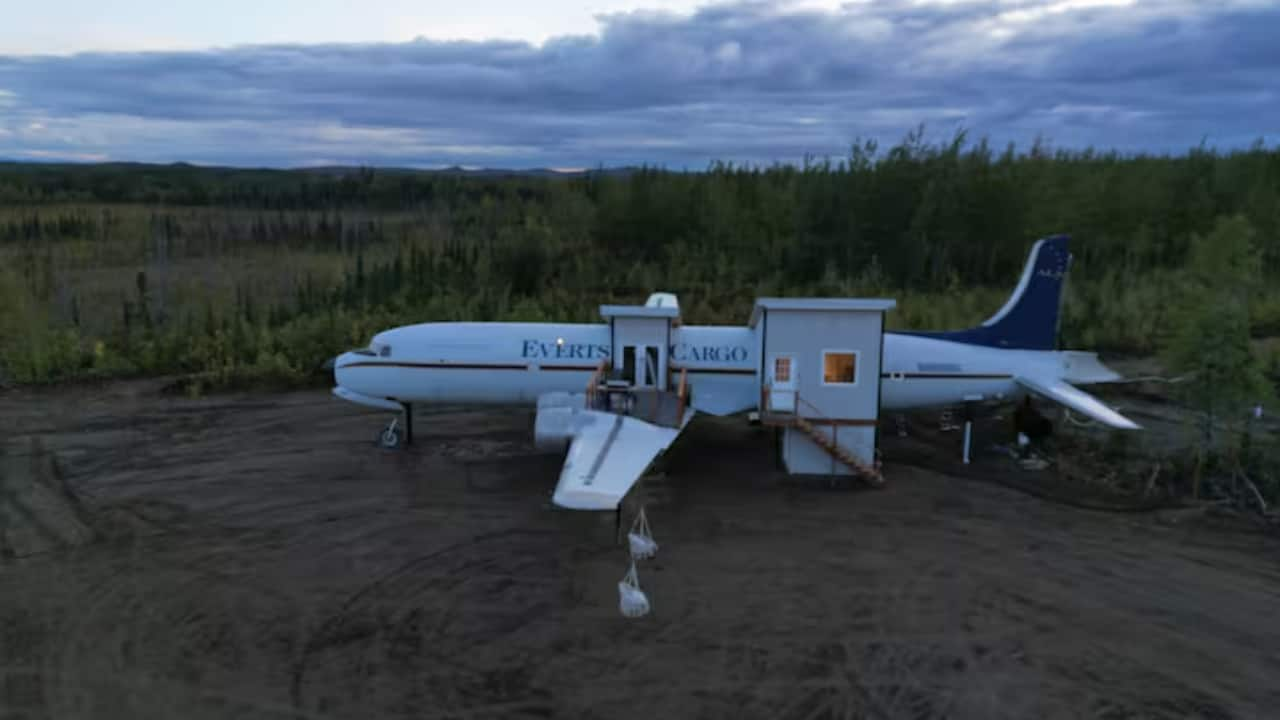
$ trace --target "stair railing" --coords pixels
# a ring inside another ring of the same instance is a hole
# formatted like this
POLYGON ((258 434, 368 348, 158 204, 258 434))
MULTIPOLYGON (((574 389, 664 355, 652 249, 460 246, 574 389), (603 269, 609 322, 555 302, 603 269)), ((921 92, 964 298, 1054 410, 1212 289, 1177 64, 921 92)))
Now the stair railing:
POLYGON ((795 399, 799 400, 799 394, 797 390, 774 390, 768 383, 761 385, 761 393, 759 406, 762 412, 791 414, 796 414, 799 406, 798 402, 794 405, 792 410, 788 413, 784 411, 778 411, 773 409, 771 401, 771 393, 790 393, 795 399))
MULTIPOLYGON (((836 454, 841 447, 838 440, 839 424, 833 421, 816 406, 801 396, 798 390, 790 391, 795 399, 795 410, 789 414, 793 416, 795 424, 807 426, 809 434, 813 435, 817 431, 813 420, 820 424, 830 424, 833 428, 830 449, 819 443, 832 458, 834 475, 834 462, 842 462, 857 472, 878 483, 883 483, 883 477, 880 472, 878 457, 871 466, 861 462, 846 462, 836 454), (812 411, 812 415, 801 415, 800 410, 802 405, 812 411)), ((761 389, 761 409, 769 408, 767 401, 772 388, 766 383, 761 389)), ((846 454, 853 455, 846 450, 846 454)))

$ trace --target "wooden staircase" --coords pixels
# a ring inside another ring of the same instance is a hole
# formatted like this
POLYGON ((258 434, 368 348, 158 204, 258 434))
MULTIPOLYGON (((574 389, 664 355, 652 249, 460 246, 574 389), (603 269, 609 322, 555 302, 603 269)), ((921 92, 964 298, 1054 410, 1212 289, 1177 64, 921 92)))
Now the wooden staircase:
POLYGON ((854 475, 874 487, 880 488, 885 486, 886 481, 880 471, 878 461, 873 465, 868 465, 819 429, 810 419, 801 415, 797 412, 802 405, 807 407, 816 419, 824 418, 820 410, 803 398, 798 393, 794 393, 794 407, 786 411, 773 411, 769 398, 769 388, 765 386, 761 387, 760 413, 760 422, 765 425, 795 427, 806 433, 827 453, 853 471, 854 475))
POLYGON ((853 471, 856 476, 873 486, 879 488, 884 487, 886 482, 877 465, 870 467, 845 448, 834 441, 807 419, 800 416, 794 416, 792 424, 806 433, 821 447, 829 454, 853 471))

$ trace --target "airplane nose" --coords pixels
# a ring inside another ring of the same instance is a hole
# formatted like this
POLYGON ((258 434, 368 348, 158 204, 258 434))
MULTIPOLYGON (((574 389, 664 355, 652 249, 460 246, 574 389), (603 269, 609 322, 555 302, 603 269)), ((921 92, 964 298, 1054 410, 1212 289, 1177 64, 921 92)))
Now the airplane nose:
POLYGON ((352 353, 345 352, 331 358, 324 363, 325 369, 332 372, 336 384, 340 385, 344 385, 344 379, 349 380, 349 377, 343 377, 349 375, 351 371, 345 371, 341 368, 352 360, 352 353))

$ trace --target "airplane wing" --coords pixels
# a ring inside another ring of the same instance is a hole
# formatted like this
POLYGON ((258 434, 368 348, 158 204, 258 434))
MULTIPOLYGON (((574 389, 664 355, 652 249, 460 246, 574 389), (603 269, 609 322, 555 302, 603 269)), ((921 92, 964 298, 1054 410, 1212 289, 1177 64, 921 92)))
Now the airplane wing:
POLYGON ((648 468, 654 459, 672 443, 695 413, 691 408, 686 410, 679 427, 664 427, 623 415, 596 411, 584 411, 584 421, 574 435, 553 498, 553 503, 564 508, 583 510, 614 510, 622 499, 648 468))
POLYGON ((1029 390, 1059 403, 1113 428, 1124 429, 1142 429, 1138 425, 1105 405, 1102 401, 1062 380, 1055 379, 1046 381, 1024 376, 1016 376, 1015 381, 1029 390))

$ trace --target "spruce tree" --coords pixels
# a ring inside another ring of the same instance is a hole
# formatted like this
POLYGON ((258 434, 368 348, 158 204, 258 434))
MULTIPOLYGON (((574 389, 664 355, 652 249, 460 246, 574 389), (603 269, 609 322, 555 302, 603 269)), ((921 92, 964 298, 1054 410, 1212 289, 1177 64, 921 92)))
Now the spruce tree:
POLYGON ((1232 433, 1243 427, 1252 408, 1270 398, 1271 390, 1263 374, 1261 361, 1253 349, 1250 336, 1250 301, 1261 285, 1260 260, 1253 244, 1254 232, 1248 221, 1240 216, 1220 217, 1209 234, 1193 236, 1187 265, 1184 269, 1182 301, 1173 316, 1173 330, 1165 346, 1166 361, 1174 371, 1191 374, 1190 381, 1181 386, 1184 400, 1197 411, 1202 455, 1212 454, 1220 439, 1220 429, 1232 433))

